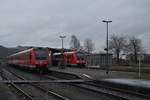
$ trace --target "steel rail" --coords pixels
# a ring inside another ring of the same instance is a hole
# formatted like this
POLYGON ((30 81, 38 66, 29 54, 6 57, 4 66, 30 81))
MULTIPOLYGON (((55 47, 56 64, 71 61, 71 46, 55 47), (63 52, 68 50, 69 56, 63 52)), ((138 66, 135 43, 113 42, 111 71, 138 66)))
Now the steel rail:
POLYGON ((97 87, 102 88, 110 89, 111 90, 121 92, 128 94, 130 94, 140 96, 146 98, 150 98, 150 95, 143 94, 138 92, 130 91, 122 89, 111 87, 106 85, 98 84, 97 84, 93 82, 94 83, 86 82, 84 83, 86 84, 97 87))
MULTIPOLYGON (((81 87, 81 84, 77 84, 67 83, 68 84, 78 87, 89 90, 95 92, 107 95, 113 96, 113 97, 125 100, 129 100, 129 98, 125 97, 124 97, 121 95, 114 94, 110 92, 106 92, 96 89, 95 88, 95 87, 100 88, 107 89, 107 91, 112 91, 113 92, 114 91, 122 93, 126 93, 131 95, 131 94, 135 96, 135 95, 140 96, 146 97, 142 95, 143 94, 139 95, 141 94, 131 93, 127 91, 122 91, 122 90, 118 88, 114 89, 110 87, 110 88, 106 86, 104 87, 105 86, 100 86, 102 87, 95 85, 97 84, 92 84, 85 82, 86 83, 82 83, 85 85, 89 85, 89 87, 85 86, 82 85, 81 87), (94 86, 94 88, 92 87, 90 86, 94 86)), ((49 77, 47 74, 46 78, 50 79, 54 79, 52 80, 57 79, 55 78, 49 78, 52 76, 49 77)), ((21 79, 25 79, 21 77, 21 76, 17 76, 20 77, 21 79)), ((67 99, 62 99, 65 100, 69 100, 67 99)), ((56 78, 58 79, 60 79, 60 78, 56 78)), ((15 72, 14 74, 16 74, 15 72)))
MULTIPOLYGON (((116 98, 123 100, 129 100, 133 99, 129 97, 131 96, 127 96, 123 95, 125 96, 121 95, 119 95, 115 93, 110 93, 113 92, 120 92, 122 94, 123 93, 128 93, 126 95, 133 95, 136 97, 136 96, 140 96, 141 98, 141 96, 145 98, 143 99, 148 98, 150 97, 146 95, 146 96, 141 94, 131 93, 127 91, 127 92, 124 91, 120 89, 120 91, 119 91, 119 87, 117 91, 117 87, 116 89, 109 88, 108 86, 108 89, 106 85, 105 87, 101 86, 101 87, 96 84, 91 84, 88 82, 84 82, 86 83, 77 84, 67 83, 67 84, 81 88, 89 90, 94 92, 101 93, 107 95, 109 95, 116 98), (105 91, 101 90, 103 89, 107 90, 105 91), (84 86, 87 85, 89 86, 84 86), (98 88, 100 89, 95 89, 98 88), (108 91, 110 92, 107 92, 108 91)), ((58 78, 46 75, 45 77, 53 80, 57 79, 61 79, 59 78, 58 78)), ((92 81, 89 82, 94 83, 92 81)))
MULTIPOLYGON (((111 96, 118 99, 125 100, 129 100, 121 96, 115 95, 111 93, 106 92, 98 90, 98 89, 91 88, 89 87, 81 86, 81 84, 78 84, 66 83, 67 84, 77 87, 91 91, 96 92, 102 94, 111 96)), ((57 78, 46 75, 45 77, 53 80, 59 79, 61 78, 57 78)), ((81 83, 84 84, 86 83, 81 83)))
MULTIPOLYGON (((21 93, 27 98, 30 100, 34 100, 34 98, 24 91, 16 85, 12 83, 10 85, 16 89, 18 91, 20 92, 18 93, 21 93)), ((7 80, 9 80, 9 78, 5 76, 1 73, 3 78, 7 80)))
MULTIPOLYGON (((50 96, 50 94, 61 100, 69 100, 69 99, 59 94, 49 90, 47 90, 37 85, 33 84, 30 84, 36 88, 40 89, 40 90, 49 94, 50 96)), ((9 72, 13 74, 15 76, 23 80, 27 80, 25 78, 19 75, 18 75, 15 73, 9 70, 9 72)), ((7 69, 7 71, 8 71, 8 70, 7 69)))
POLYGON ((20 92, 26 97, 30 100, 36 100, 32 97, 27 93, 14 84, 12 82, 11 85, 20 92))

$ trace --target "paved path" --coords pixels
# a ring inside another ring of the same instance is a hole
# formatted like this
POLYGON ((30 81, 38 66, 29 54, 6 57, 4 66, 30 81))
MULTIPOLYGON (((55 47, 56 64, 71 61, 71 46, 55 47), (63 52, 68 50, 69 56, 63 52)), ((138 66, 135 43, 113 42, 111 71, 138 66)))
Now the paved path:
POLYGON ((121 79, 117 78, 118 79, 104 79, 107 81, 119 83, 124 84, 130 84, 132 86, 145 87, 150 88, 150 81, 146 80, 130 79, 124 79, 126 78, 121 79))
POLYGON ((109 71, 108 75, 106 72, 107 71, 96 69, 91 69, 77 68, 70 68, 68 67, 64 69, 61 69, 57 67, 52 67, 48 69, 53 70, 55 70, 65 72, 69 72, 79 74, 85 74, 90 76, 94 79, 99 79, 97 80, 104 78, 119 78, 124 76, 120 76, 121 72, 122 73, 124 72, 113 71, 109 71))
POLYGON ((139 86, 143 87, 150 88, 150 81, 146 80, 133 79, 122 76, 121 74, 125 72, 114 71, 110 71, 107 75, 106 71, 97 69, 92 69, 76 68, 70 68, 68 67, 64 69, 60 69, 57 67, 51 67, 50 69, 52 70, 65 72, 70 73, 81 74, 79 75, 84 74, 91 76, 93 79, 99 80, 103 80, 111 82, 123 84, 127 84, 133 86, 139 86))

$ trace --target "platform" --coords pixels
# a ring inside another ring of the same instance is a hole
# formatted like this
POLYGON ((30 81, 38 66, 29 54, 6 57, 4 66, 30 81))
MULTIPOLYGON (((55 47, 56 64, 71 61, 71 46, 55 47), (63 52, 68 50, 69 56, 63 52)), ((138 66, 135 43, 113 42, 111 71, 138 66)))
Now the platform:
POLYGON ((117 83, 123 84, 127 85, 125 84, 132 86, 142 87, 149 88, 150 90, 150 81, 146 80, 136 79, 127 79, 129 78, 125 79, 127 78, 121 78, 123 79, 119 78, 121 79, 117 78, 112 79, 114 78, 110 79, 104 79, 105 81, 117 83))
MULTIPOLYGON (((106 72, 107 71, 102 70, 92 69, 78 68, 74 68, 66 67, 65 69, 61 69, 57 67, 50 67, 49 70, 57 71, 62 72, 70 73, 79 75, 83 76, 81 75, 86 75, 94 79, 98 80, 104 78, 118 78, 119 77, 120 79, 120 73, 124 73, 123 72, 109 71, 108 75, 106 72)), ((121 77, 123 77, 122 75, 121 77)))
POLYGON ((70 68, 68 67, 64 69, 61 69, 57 67, 52 67, 48 69, 61 72, 68 73, 76 74, 80 76, 85 76, 85 75, 90 78, 94 80, 96 80, 110 82, 118 84, 133 86, 141 87, 142 88, 146 88, 150 89, 150 81, 146 80, 133 79, 129 78, 127 78, 120 75, 125 72, 114 71, 110 71, 107 75, 106 71, 102 70, 93 69, 77 68, 70 68))

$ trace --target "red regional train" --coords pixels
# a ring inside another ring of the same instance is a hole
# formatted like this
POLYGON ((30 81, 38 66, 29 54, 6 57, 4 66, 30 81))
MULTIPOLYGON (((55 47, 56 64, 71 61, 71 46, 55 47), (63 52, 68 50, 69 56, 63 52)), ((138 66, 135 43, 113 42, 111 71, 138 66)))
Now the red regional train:
POLYGON ((64 52, 63 54, 61 53, 54 53, 53 56, 53 63, 54 65, 58 65, 61 64, 62 60, 63 60, 66 65, 71 66, 85 66, 86 64, 86 57, 83 53, 73 52, 64 52))
POLYGON ((23 51, 17 53, 9 56, 7 57, 7 61, 9 65, 13 65, 18 66, 22 68, 34 70, 36 69, 36 70, 41 72, 41 71, 45 70, 43 71, 47 70, 47 66, 49 62, 49 54, 48 56, 49 51, 48 48, 33 48, 23 51))

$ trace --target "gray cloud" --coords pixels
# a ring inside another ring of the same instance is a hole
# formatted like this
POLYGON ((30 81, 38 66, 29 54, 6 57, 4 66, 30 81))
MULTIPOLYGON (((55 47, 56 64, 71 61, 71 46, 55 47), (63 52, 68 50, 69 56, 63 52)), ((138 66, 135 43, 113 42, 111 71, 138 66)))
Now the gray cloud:
POLYGON ((150 15, 150 6, 149 8, 150 0, 73 0, 17 0, 0 0, 0 45, 11 46, 24 45, 47 46, 56 47, 60 47, 61 43, 60 38, 59 40, 59 35, 65 34, 67 37, 65 40, 66 47, 69 47, 70 36, 73 34, 77 35, 82 44, 86 38, 91 38, 95 44, 96 48, 96 52, 102 50, 105 45, 106 33, 106 25, 100 21, 104 19, 108 18, 113 21, 109 26, 109 35, 115 34, 136 36, 141 39, 142 39, 143 43, 143 47, 149 52, 150 52, 149 42, 150 32, 149 24, 150 20, 149 21, 150 15))

